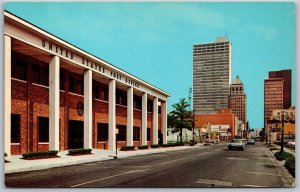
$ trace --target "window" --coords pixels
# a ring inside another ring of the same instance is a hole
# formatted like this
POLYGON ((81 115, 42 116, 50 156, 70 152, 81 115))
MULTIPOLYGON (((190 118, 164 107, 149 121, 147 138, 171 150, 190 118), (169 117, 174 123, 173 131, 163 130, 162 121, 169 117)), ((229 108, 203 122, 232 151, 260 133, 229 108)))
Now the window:
POLYGON ((95 87, 95 98, 98 99, 106 101, 108 101, 108 86, 104 84, 96 84, 95 87))
POLYGON ((47 86, 49 85, 49 68, 47 67, 42 66, 35 64, 33 64, 32 67, 33 83, 39 84, 47 86))
POLYGON ((104 123, 99 123, 97 124, 98 130, 98 141, 107 141, 108 139, 108 124, 104 123))
POLYGON ((126 126, 124 125, 117 125, 117 130, 118 128, 119 132, 117 135, 117 140, 120 141, 126 141, 126 126))
POLYGON ((23 60, 17 58, 13 56, 12 59, 12 72, 11 74, 13 78, 19 79, 27 81, 27 63, 23 60))
POLYGON ((116 92, 116 104, 127 106, 127 93, 124 91, 117 89, 116 92))
POLYGON ((11 143, 20 143, 20 115, 18 114, 11 114, 11 143))
POLYGON ((74 77, 70 76, 69 81, 69 91, 77 94, 83 95, 83 81, 82 79, 78 79, 74 77))
POLYGON ((60 84, 60 90, 65 90, 64 83, 65 78, 64 73, 64 71, 60 70, 60 80, 59 78, 60 84))
POLYGON ((134 125, 133 130, 133 141, 139 141, 140 139, 140 127, 135 127, 134 125))
POLYGON ((147 111, 149 112, 153 112, 153 101, 152 100, 148 100, 147 105, 147 111))
POLYGON ((161 106, 158 106, 158 114, 161 114, 161 106))
POLYGON ((147 141, 150 141, 151 136, 150 138, 151 135, 149 134, 151 134, 150 131, 152 129, 148 128, 147 129, 147 141))
POLYGON ((140 109, 141 111, 142 107, 142 101, 141 97, 134 95, 133 108, 138 109, 140 109))
POLYGON ((39 137, 38 142, 49 142, 49 118, 47 117, 38 117, 38 135, 39 137))

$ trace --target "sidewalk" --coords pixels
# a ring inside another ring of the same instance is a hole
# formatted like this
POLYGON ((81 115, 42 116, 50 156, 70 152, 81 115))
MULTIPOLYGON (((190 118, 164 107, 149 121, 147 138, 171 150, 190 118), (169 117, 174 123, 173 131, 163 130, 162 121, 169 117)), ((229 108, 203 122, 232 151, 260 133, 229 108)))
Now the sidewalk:
MULTIPOLYGON (((72 156, 67 155, 68 151, 61 151, 57 153, 60 158, 54 158, 35 160, 23 160, 21 155, 14 155, 9 158, 10 163, 5 163, 4 170, 5 174, 22 172, 40 170, 56 167, 68 166, 73 165, 98 161, 109 160, 114 158, 116 152, 108 150, 92 149, 92 155, 88 155, 72 156)), ((152 148, 144 150, 126 151, 118 151, 118 158, 123 158, 142 155, 153 154, 186 149, 194 147, 201 147, 204 145, 200 143, 194 146, 186 146, 168 147, 152 148)))
MULTIPOLYGON (((287 147, 283 147, 283 150, 286 152, 293 154, 295 157, 295 149, 292 149, 287 147)), ((279 151, 280 151, 281 147, 280 145, 275 144, 271 144, 271 147, 274 147, 278 149, 279 150, 274 150, 271 152, 275 153, 279 151)))

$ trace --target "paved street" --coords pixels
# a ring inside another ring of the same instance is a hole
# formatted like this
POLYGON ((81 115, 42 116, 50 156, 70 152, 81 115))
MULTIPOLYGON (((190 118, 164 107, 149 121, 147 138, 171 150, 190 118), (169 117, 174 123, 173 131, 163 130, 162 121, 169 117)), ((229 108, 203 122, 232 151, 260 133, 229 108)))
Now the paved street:
POLYGON ((24 173, 8 174, 5 177, 5 183, 7 187, 77 187, 81 188, 88 187, 120 187, 124 188, 131 187, 226 187, 291 187, 291 182, 284 167, 277 164, 276 160, 263 144, 258 143, 250 146, 247 145, 244 151, 229 151, 224 144, 198 147, 199 146, 188 149, 163 153, 112 160, 102 161, 73 166, 24 173))

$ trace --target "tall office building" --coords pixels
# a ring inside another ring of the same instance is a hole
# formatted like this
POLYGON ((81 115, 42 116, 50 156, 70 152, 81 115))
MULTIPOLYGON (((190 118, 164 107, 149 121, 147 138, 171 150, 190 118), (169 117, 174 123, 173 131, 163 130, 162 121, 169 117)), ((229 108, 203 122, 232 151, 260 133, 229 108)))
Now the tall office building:
POLYGON ((270 71, 269 74, 269 78, 282 78, 283 80, 283 109, 289 109, 291 106, 291 70, 283 70, 279 71, 270 71))
POLYGON ((245 95, 243 84, 240 79, 239 76, 237 76, 230 86, 230 93, 229 97, 228 102, 229 107, 232 111, 238 118, 238 119, 242 121, 245 126, 246 126, 246 93, 245 95))
POLYGON ((266 127, 267 123, 267 119, 268 121, 271 117, 273 109, 274 110, 279 109, 283 109, 283 88, 284 82, 282 78, 268 78, 270 79, 265 79, 264 84, 264 126, 266 127))
POLYGON ((229 86, 231 82, 231 44, 226 37, 217 37, 215 42, 202 44, 197 44, 193 46, 193 109, 195 110, 195 114, 202 114, 217 113, 221 109, 228 108, 228 104, 229 86))

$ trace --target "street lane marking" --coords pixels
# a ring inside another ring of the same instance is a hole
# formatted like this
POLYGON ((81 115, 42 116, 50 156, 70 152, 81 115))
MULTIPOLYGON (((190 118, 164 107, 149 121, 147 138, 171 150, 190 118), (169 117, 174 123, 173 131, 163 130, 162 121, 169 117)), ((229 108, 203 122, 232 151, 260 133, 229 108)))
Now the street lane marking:
POLYGON ((248 187, 261 188, 265 188, 269 186, 265 186, 253 185, 242 185, 242 187, 248 187))
POLYGON ((131 171, 115 175, 110 176, 103 178, 99 179, 86 182, 71 186, 69 187, 76 187, 81 186, 87 184, 89 184, 95 182, 104 180, 109 179, 111 178, 120 176, 125 175, 136 172, 138 172, 141 170, 133 170, 131 171))
POLYGON ((213 151, 219 151, 223 149, 217 149, 213 151))
POLYGON ((252 157, 256 159, 260 159, 265 160, 270 158, 264 157, 252 157))
POLYGON ((256 174, 260 175, 264 175, 275 176, 282 177, 282 175, 278 174, 267 173, 261 172, 253 172, 249 171, 245 171, 243 172, 256 174))
POLYGON ((266 163, 258 162, 255 164, 268 165, 277 166, 275 165, 270 163, 266 163))
POLYGON ((232 186, 232 184, 233 183, 229 182, 218 180, 202 179, 197 180, 195 183, 206 184, 211 185, 226 186, 232 186))
POLYGON ((176 161, 190 158, 191 157, 186 157, 188 158, 182 158, 169 161, 167 161, 160 164, 164 164, 176 161))
POLYGON ((194 156, 204 155, 209 153, 211 152, 203 152, 205 153, 201 153, 194 156))
POLYGON ((231 160, 250 160, 245 158, 240 158, 230 157, 226 159, 231 160))

